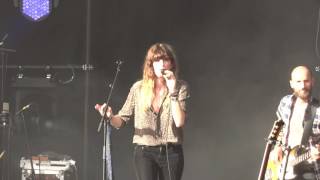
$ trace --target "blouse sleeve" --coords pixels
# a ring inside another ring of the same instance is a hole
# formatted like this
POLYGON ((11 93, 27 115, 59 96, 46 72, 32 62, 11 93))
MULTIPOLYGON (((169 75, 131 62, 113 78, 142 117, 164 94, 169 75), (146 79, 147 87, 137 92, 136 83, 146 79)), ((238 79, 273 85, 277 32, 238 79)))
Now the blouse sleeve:
POLYGON ((126 100, 123 106, 119 112, 118 114, 121 118, 122 120, 126 122, 130 120, 130 119, 134 114, 135 105, 136 101, 135 102, 136 96, 136 95, 138 88, 138 83, 135 83, 131 88, 128 95, 126 100))
POLYGON ((182 81, 178 84, 180 84, 179 91, 179 95, 178 99, 180 103, 181 108, 186 112, 187 111, 188 101, 188 100, 190 96, 189 88, 188 84, 184 81, 182 81))

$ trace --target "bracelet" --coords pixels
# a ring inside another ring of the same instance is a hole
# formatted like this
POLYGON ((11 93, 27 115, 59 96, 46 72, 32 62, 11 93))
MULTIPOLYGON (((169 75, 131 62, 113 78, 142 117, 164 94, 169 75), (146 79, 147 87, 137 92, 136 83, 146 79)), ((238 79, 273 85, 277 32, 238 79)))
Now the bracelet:
POLYGON ((105 120, 110 121, 111 121, 111 120, 114 116, 112 113, 109 118, 106 114, 105 116, 105 120))
POLYGON ((173 101, 178 101, 178 96, 170 96, 170 100, 173 101))
POLYGON ((170 97, 178 97, 179 92, 178 91, 174 91, 174 92, 170 94, 170 97))

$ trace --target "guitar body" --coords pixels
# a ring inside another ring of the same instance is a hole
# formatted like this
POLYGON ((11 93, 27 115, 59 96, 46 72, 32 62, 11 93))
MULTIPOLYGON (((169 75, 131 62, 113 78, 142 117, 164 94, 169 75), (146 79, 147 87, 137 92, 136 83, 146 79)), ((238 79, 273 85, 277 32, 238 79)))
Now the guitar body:
MULTIPOLYGON (((310 153, 309 148, 307 148, 299 146, 296 146, 290 150, 288 160, 287 166, 286 168, 285 179, 293 179, 296 177, 299 170, 304 167, 310 167, 311 164, 307 161, 306 160, 310 158, 310 153)), ((284 164, 281 164, 280 170, 280 174, 282 174, 284 164)))
MULTIPOLYGON (((310 153, 309 148, 304 148, 300 146, 297 146, 290 150, 288 157, 288 160, 285 175, 285 179, 294 179, 297 175, 297 173, 302 166, 300 165, 306 166, 306 164, 307 164, 311 166, 310 162, 304 161, 310 158, 310 153)), ((267 167, 265 178, 267 180, 277 180, 281 178, 279 177, 283 174, 284 162, 277 162, 273 160, 270 159, 268 162, 267 167)))
POLYGON ((280 168, 281 166, 281 162, 277 162, 272 160, 269 160, 267 166, 265 177, 265 180, 278 180, 280 168))

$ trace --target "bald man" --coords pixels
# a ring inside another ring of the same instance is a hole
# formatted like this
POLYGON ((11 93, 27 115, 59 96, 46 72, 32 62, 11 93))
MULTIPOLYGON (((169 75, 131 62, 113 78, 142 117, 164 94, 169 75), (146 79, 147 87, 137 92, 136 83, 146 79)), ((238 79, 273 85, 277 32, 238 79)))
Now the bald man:
MULTIPOLYGON (((319 141, 312 137, 316 137, 320 135, 320 112, 319 103, 316 99, 311 97, 314 80, 311 71, 305 66, 298 66, 293 69, 291 75, 290 86, 292 89, 293 93, 282 98, 277 110, 277 115, 283 120, 285 124, 282 130, 282 132, 279 138, 281 145, 276 145, 272 155, 273 160, 278 161, 281 167, 281 169, 277 176, 281 179, 308 180, 316 179, 317 174, 317 162, 320 158, 319 153, 319 141), (294 155, 295 150, 303 151, 307 153, 310 151, 310 158, 306 159, 310 161, 305 160, 296 165, 292 165, 292 161, 299 157, 294 155), (284 172, 285 162, 287 162, 287 167, 284 172), (301 147, 302 145, 311 149, 301 147), (284 161, 288 157, 288 161, 284 161)), ((320 179, 320 172, 319 177, 320 179)))

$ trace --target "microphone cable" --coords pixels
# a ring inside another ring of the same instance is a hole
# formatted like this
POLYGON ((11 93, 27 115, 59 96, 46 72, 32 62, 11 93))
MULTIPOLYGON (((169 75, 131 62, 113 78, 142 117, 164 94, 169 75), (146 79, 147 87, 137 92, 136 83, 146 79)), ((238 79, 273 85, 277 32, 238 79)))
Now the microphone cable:
POLYGON ((168 148, 168 143, 166 143, 166 157, 168 170, 169 180, 172 180, 171 175, 171 171, 169 159, 168 148))
POLYGON ((168 170, 169 180, 172 180, 171 173, 170 163, 169 160, 168 145, 168 136, 169 132, 170 118, 170 114, 172 114, 171 106, 171 101, 169 97, 170 104, 169 102, 170 107, 170 111, 171 113, 168 113, 166 130, 166 134, 165 136, 166 140, 164 141, 166 141, 165 146, 166 152, 166 156, 167 166, 168 170))
POLYGON ((58 81, 59 83, 64 85, 67 84, 71 83, 74 79, 75 77, 75 71, 73 66, 69 64, 68 65, 69 69, 70 67, 71 73, 71 77, 68 79, 64 80, 58 79, 58 81))

